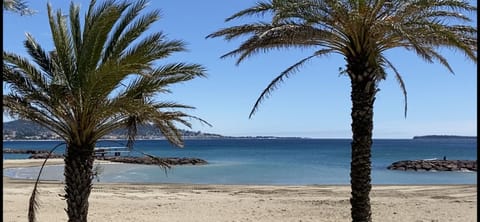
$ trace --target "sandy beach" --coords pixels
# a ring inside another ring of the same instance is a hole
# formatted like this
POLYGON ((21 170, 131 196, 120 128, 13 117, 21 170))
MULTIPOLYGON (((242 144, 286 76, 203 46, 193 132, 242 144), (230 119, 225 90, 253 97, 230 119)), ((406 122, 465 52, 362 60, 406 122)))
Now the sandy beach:
MULTIPOLYGON (((179 184, 118 184, 96 183, 90 196, 89 221, 127 221, 144 222, 157 221, 180 222, 233 222, 254 221, 267 222, 276 221, 301 222, 312 221, 345 222, 350 221, 350 187, 345 185, 335 186, 324 185, 312 186, 270 186, 248 185, 201 185, 179 184)), ((373 186, 371 194, 373 221, 394 222, 477 222, 477 185, 423 185, 419 186, 389 185, 373 186)), ((27 221, 28 199, 33 187, 33 181, 10 179, 3 176, 3 221, 27 221)), ((45 181, 40 184, 40 205, 38 221, 66 221, 67 217, 64 211, 66 204, 59 195, 64 194, 63 184, 59 182, 45 181)), ((41 165, 44 160, 3 160, 3 168, 35 166, 41 165)), ((48 164, 62 164, 63 160, 51 160, 48 164)))

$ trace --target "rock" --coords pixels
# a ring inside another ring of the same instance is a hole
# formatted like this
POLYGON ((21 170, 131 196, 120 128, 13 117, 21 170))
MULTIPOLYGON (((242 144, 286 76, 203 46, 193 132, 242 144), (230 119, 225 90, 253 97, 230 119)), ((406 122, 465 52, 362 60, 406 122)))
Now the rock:
POLYGON ((424 162, 423 164, 422 162, 421 168, 422 168, 428 171, 432 169, 432 165, 430 163, 426 162, 424 162))

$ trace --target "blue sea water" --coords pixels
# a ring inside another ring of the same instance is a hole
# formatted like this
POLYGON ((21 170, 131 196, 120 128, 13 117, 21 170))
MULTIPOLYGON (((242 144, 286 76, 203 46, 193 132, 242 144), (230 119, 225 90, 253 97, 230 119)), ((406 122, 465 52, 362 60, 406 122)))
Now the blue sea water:
MULTIPOLYGON (((99 164, 100 174, 98 181, 103 182, 162 183, 223 184, 255 184, 290 185, 331 184, 350 184, 350 160, 351 156, 349 139, 210 139, 208 140, 185 140, 185 148, 175 148, 166 141, 162 140, 140 140, 136 142, 134 149, 150 154, 162 157, 196 157, 206 160, 210 164, 199 166, 177 166, 166 172, 156 166, 137 165, 127 164, 99 164)), ((386 169, 389 164, 401 160, 427 159, 436 158, 441 159, 445 156, 449 159, 476 160, 477 156, 477 139, 435 139, 431 140, 393 139, 377 139, 373 141, 372 152, 372 184, 477 184, 477 172, 430 172, 394 171, 386 169)), ((61 141, 3 141, 3 148, 50 150, 61 141)), ((38 172, 39 167, 4 169, 4 175, 16 178, 35 178, 38 172)), ((42 179, 53 180, 63 180, 63 166, 49 166, 44 169, 42 179)), ((21 154, 4 154, 3 159, 23 159, 29 156, 21 154)), ((98 146, 118 146, 123 141, 101 141, 98 146)), ((64 153, 64 146, 58 149, 56 153, 64 153)), ((130 155, 138 156, 142 154, 133 151, 130 155)))

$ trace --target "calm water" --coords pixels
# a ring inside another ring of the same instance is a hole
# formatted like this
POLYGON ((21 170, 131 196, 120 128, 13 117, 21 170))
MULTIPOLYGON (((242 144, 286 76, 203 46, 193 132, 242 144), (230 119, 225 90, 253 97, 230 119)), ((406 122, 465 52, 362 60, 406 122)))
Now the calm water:
MULTIPOLYGON (((111 165, 107 164, 99 165, 100 171, 100 182, 176 183, 217 184, 275 184, 294 185, 317 184, 349 184, 350 162, 350 140, 346 139, 223 139, 218 140, 187 140, 185 148, 176 148, 161 140, 147 140, 137 141, 134 149, 162 157, 197 157, 208 161, 209 165, 199 166, 176 166, 166 174, 159 167, 153 166, 122 164, 111 165)), ((476 172, 411 172, 386 170, 387 165, 399 160, 441 158, 445 156, 449 159, 477 160, 477 141, 473 139, 461 140, 411 140, 407 139, 399 140, 374 140, 372 151, 372 184, 476 184, 477 178, 476 172)), ((53 148, 60 141, 3 141, 4 148, 40 149, 44 150, 53 148)), ((4 175, 19 178, 34 178, 38 172, 38 167, 28 168, 4 169, 4 175)), ((44 170, 43 179, 58 180, 63 180, 63 166, 49 166, 44 170)), ((23 159, 29 156, 18 154, 4 154, 4 159, 23 159)), ((118 142, 102 141, 99 146, 119 146, 118 142)), ((57 153, 63 153, 64 147, 57 149, 57 153)), ((131 155, 142 155, 132 151, 131 155)))

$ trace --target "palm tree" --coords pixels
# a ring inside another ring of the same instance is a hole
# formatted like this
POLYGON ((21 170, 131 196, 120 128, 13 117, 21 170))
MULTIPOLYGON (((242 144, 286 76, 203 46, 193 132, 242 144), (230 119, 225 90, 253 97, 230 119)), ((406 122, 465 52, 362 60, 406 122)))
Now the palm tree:
POLYGON ((247 36, 237 49, 229 52, 221 57, 238 56, 237 64, 255 54, 276 49, 303 48, 309 47, 316 49, 314 53, 289 67, 274 79, 261 94, 250 113, 250 117, 256 112, 261 102, 283 81, 298 70, 306 61, 335 53, 343 56, 346 62, 346 68, 341 72, 348 75, 351 81, 352 120, 351 165, 351 215, 353 221, 371 221, 371 211, 369 195, 371 188, 371 154, 374 102, 380 81, 386 79, 386 69, 392 69, 405 95, 405 116, 407 109, 405 85, 398 71, 385 56, 386 51, 396 48, 403 48, 413 52, 427 62, 438 62, 453 73, 452 69, 446 59, 438 51, 442 48, 454 49, 463 52, 467 58, 476 62, 477 29, 468 24, 469 18, 464 12, 476 12, 476 8, 467 1, 456 0, 269 0, 259 2, 254 6, 240 11, 225 20, 227 21, 250 16, 268 16, 272 20, 249 23, 221 29, 211 34, 207 38, 220 37, 229 40, 247 36))
POLYGON ((30 9, 25 1, 19 0, 3 0, 3 9, 6 11, 11 11, 17 13, 18 13, 21 15, 30 15, 35 14, 35 10, 30 9))
POLYGON ((180 131, 176 129, 178 124, 190 127, 192 118, 203 121, 182 111, 193 107, 172 102, 161 102, 156 99, 159 94, 171 92, 166 88, 172 84, 188 81, 205 75, 205 70, 201 65, 184 63, 160 63, 159 59, 164 59, 173 53, 185 51, 184 42, 175 40, 167 40, 161 32, 146 33, 150 26, 159 19, 159 10, 142 13, 148 3, 144 0, 131 2, 123 1, 118 3, 112 0, 108 0, 98 4, 92 0, 89 5, 84 21, 80 21, 78 6, 71 3, 68 18, 59 10, 54 13, 50 4, 47 5, 50 27, 54 45, 53 51, 46 52, 31 35, 27 34, 24 44, 31 60, 10 52, 3 52, 3 80, 10 88, 10 92, 3 97, 4 110, 17 117, 31 120, 42 125, 60 136, 66 142, 64 177, 65 175, 65 196, 69 221, 87 221, 88 209, 88 200, 92 187, 94 152, 95 145, 98 140, 113 130, 127 127, 128 131, 129 141, 133 142, 138 124, 154 124, 172 144, 182 147, 183 143, 180 131))

